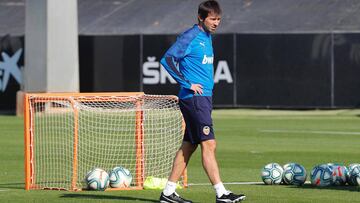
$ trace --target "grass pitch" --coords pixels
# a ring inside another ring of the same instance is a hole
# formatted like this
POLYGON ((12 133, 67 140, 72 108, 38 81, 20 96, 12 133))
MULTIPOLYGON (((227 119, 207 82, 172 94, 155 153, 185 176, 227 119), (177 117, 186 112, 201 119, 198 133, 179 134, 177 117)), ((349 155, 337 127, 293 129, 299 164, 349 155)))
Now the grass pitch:
MULTIPOLYGON (((347 165, 360 162, 360 110, 299 111, 240 110, 215 110, 213 114, 216 138, 218 142, 217 157, 221 171, 222 178, 224 183, 245 182, 261 182, 260 171, 265 164, 272 162, 276 162, 282 165, 288 162, 297 162, 305 167, 309 174, 313 166, 323 163, 333 162, 347 165)), ((161 190, 90 192, 43 191, 39 190, 24 191, 23 142, 23 119, 13 116, 0 116, 0 202, 130 202, 157 202, 161 190)), ((280 185, 276 186, 269 186, 262 184, 226 184, 225 186, 234 192, 244 192, 247 196, 246 202, 267 203, 334 202, 360 202, 360 187, 349 186, 317 188, 307 184, 301 187, 280 185)), ((179 194, 196 202, 206 203, 215 201, 215 194, 212 186, 206 184, 208 180, 202 168, 199 148, 190 162, 188 170, 189 182, 195 184, 187 189, 177 190, 179 194)))

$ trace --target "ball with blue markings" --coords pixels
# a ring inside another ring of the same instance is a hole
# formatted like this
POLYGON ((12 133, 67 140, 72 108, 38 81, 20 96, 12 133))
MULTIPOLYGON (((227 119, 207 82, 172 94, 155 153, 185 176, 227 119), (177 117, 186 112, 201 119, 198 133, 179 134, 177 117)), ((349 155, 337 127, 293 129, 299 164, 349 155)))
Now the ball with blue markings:
POLYGON ((349 173, 349 185, 358 186, 360 185, 360 165, 355 165, 357 166, 352 167, 351 171, 349 173))
POLYGON ((346 184, 349 178, 349 172, 347 167, 343 165, 339 164, 335 164, 329 163, 329 167, 332 169, 333 185, 339 186, 344 185, 346 184))
POLYGON ((323 165, 318 165, 313 168, 310 174, 311 182, 312 185, 317 186, 321 186, 321 187, 325 186, 329 186, 333 184, 333 179, 332 174, 333 176, 333 172, 332 170, 328 164, 321 164, 323 165))
POLYGON ((281 183, 283 175, 283 168, 277 163, 270 163, 266 165, 265 165, 261 172, 261 177, 264 183, 268 185, 279 184, 281 183))
POLYGON ((109 177, 108 173, 104 170, 100 168, 94 168, 93 170, 89 171, 85 177, 85 182, 87 186, 88 189, 93 190, 103 191, 108 187, 109 183, 109 177))
POLYGON ((283 179, 284 184, 293 185, 297 185, 299 186, 304 184, 306 180, 307 176, 307 174, 306 170, 302 165, 295 163, 289 163, 284 166, 284 170, 283 179))
POLYGON ((110 186, 114 188, 125 188, 130 187, 133 177, 129 170, 123 167, 118 166, 118 167, 113 168, 110 173, 110 186))

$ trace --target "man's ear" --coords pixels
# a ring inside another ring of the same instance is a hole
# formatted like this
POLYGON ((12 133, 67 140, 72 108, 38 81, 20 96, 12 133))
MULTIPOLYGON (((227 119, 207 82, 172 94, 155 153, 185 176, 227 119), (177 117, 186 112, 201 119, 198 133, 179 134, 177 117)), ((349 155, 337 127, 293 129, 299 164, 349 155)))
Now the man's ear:
POLYGON ((199 16, 198 15, 198 20, 201 22, 203 22, 203 19, 199 16))

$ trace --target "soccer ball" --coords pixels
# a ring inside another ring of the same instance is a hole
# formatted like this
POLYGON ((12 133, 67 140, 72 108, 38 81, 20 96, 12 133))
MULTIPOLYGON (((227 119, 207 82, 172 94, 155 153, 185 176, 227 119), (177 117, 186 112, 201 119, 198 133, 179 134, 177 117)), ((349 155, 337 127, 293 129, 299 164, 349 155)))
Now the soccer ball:
POLYGON ((88 189, 95 190, 103 191, 108 187, 109 183, 109 177, 108 173, 104 170, 99 168, 94 168, 93 170, 89 171, 85 177, 85 181, 88 189))
POLYGON ((264 167, 261 172, 261 177, 264 183, 268 185, 276 184, 280 184, 282 180, 283 174, 283 169, 279 164, 275 163, 270 163, 265 166, 264 167))
POLYGON ((287 168, 289 165, 294 164, 296 163, 291 162, 289 163, 288 163, 284 165, 283 164, 283 169, 287 168))
POLYGON ((311 172, 310 177, 311 175, 311 184, 317 186, 329 186, 333 184, 333 179, 332 174, 333 174, 332 170, 328 164, 321 164, 323 165, 319 165, 315 166, 311 172))
POLYGON ((349 173, 349 185, 358 186, 360 185, 360 165, 359 165, 352 167, 352 169, 349 173))
POLYGON ((360 164, 358 163, 353 163, 349 165, 348 170, 348 181, 349 185, 355 185, 355 184, 351 182, 350 177, 350 173, 354 167, 355 169, 356 166, 360 166, 360 164))
POLYGON ((348 179, 348 171, 347 167, 342 165, 336 164, 328 164, 328 165, 332 170, 333 184, 338 186, 341 185, 345 185, 348 179))
POLYGON ((110 186, 114 188, 122 188, 129 187, 132 181, 132 176, 129 170, 125 168, 121 167, 116 167, 110 171, 110 186))
POLYGON ((353 163, 349 165, 348 170, 349 172, 355 167, 359 165, 360 165, 359 163, 353 163))
MULTIPOLYGON (((286 164, 282 166, 284 170, 285 173, 285 168, 286 168, 291 164, 295 164, 292 162, 288 163, 286 163, 286 164)), ((284 173, 283 176, 282 183, 286 185, 289 184, 285 182, 284 177, 284 173)))
POLYGON ((294 185, 303 185, 305 182, 307 177, 307 173, 305 168, 301 165, 296 163, 288 163, 290 164, 286 164, 284 168, 283 181, 285 184, 294 185))

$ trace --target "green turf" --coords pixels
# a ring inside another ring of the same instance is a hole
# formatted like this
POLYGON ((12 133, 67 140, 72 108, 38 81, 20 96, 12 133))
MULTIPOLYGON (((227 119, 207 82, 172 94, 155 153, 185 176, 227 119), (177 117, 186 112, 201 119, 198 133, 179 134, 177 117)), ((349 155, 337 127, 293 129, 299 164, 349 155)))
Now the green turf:
MULTIPOLYGON (((218 143, 217 156, 221 170, 223 182, 243 182, 247 181, 256 182, 261 181, 259 174, 262 167, 266 164, 272 162, 277 162, 282 165, 288 162, 297 162, 305 166, 308 172, 317 164, 332 162, 348 165, 355 162, 360 163, 359 149, 360 143, 360 110, 302 111, 239 110, 215 110, 214 115, 214 121, 215 131, 218 143)), ((159 190, 95 192, 42 191, 40 190, 24 191, 23 146, 23 119, 13 116, 0 116, 0 202, 157 202, 160 192, 159 190)), ((244 192, 248 197, 245 202, 269 203, 326 202, 360 202, 360 188, 352 186, 318 188, 307 184, 301 187, 285 186, 268 186, 261 184, 252 185, 225 185, 234 192, 244 192)), ((179 190, 178 193, 196 202, 214 202, 214 189, 209 185, 202 186, 192 186, 188 189, 179 190)), ((209 183, 202 168, 200 158, 200 151, 196 151, 189 165, 188 174, 190 183, 209 183)))

